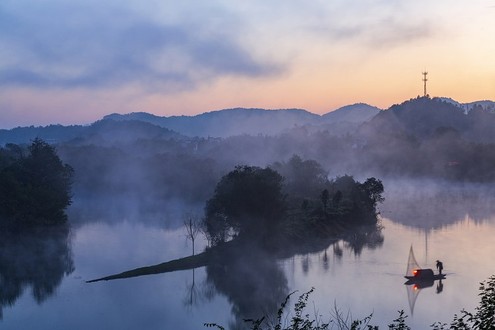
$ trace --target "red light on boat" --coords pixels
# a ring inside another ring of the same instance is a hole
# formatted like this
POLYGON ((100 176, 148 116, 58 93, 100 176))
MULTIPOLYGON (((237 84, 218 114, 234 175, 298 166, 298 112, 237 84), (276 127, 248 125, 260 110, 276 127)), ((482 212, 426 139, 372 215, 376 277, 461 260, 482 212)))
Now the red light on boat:
POLYGON ((418 270, 414 269, 416 270, 413 270, 413 276, 416 276, 418 274, 418 270))

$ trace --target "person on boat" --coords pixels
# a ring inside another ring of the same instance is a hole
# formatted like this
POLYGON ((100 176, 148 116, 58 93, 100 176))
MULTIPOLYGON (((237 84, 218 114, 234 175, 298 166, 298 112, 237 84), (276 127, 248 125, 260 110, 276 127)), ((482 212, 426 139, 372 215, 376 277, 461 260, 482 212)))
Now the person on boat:
POLYGON ((443 263, 441 261, 437 260, 436 261, 436 267, 439 272, 439 275, 442 275, 443 265, 443 263))

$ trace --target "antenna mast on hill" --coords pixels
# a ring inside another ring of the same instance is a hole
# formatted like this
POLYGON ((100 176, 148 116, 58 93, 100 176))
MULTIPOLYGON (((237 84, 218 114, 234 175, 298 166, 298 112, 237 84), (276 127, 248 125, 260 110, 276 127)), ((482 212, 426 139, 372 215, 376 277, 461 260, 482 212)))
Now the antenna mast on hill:
POLYGON ((427 76, 428 72, 427 71, 423 71, 425 72, 422 72, 423 77, 422 81, 424 82, 424 97, 427 97, 428 96, 426 86, 427 80, 428 82, 427 76))

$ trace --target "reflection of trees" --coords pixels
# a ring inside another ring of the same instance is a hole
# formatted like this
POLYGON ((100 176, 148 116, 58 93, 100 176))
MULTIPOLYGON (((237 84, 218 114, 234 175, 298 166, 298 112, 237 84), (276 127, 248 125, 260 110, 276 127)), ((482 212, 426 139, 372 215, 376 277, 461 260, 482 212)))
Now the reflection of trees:
POLYGON ((245 325, 244 319, 257 318, 263 315, 271 316, 275 313, 288 293, 288 285, 286 276, 277 261, 283 254, 285 258, 290 258, 296 254, 305 253, 300 264, 306 274, 310 270, 313 259, 309 258, 312 253, 319 252, 323 253, 323 257, 319 259, 324 269, 328 269, 329 263, 327 252, 329 245, 342 256, 340 242, 344 241, 344 247, 351 250, 355 255, 359 255, 364 248, 374 249, 382 246, 384 240, 380 226, 364 226, 348 232, 340 241, 316 240, 312 243, 308 242, 304 246, 290 247, 291 255, 279 253, 271 254, 250 245, 246 247, 238 247, 225 251, 217 256, 222 261, 210 263, 206 268, 207 276, 207 284, 217 292, 226 295, 232 305, 232 312, 235 317, 235 324, 230 325, 230 329, 243 329, 245 325))
POLYGON ((33 297, 40 304, 52 295, 60 284, 64 275, 70 274, 74 269, 69 240, 69 230, 67 226, 44 228, 42 230, 25 233, 0 233, 0 320, 4 306, 12 306, 21 295, 27 287, 31 287, 33 297))
POLYGON ((346 247, 350 249, 356 255, 360 255, 364 247, 374 250, 375 249, 382 246, 384 241, 384 238, 381 232, 381 227, 377 226, 362 226, 353 231, 348 233, 343 239, 346 247))
POLYGON ((195 276, 195 268, 193 268, 192 271, 192 282, 187 284, 186 289, 186 293, 183 300, 184 305, 189 308, 198 304, 200 297, 200 293, 197 286, 196 287, 195 276))
POLYGON ((273 247, 269 251, 256 242, 238 239, 227 242, 198 254, 155 265, 137 268, 89 281, 89 283, 178 271, 206 266, 206 281, 198 291, 193 272, 193 283, 187 287, 183 301, 186 306, 193 306, 199 303, 203 299, 211 299, 218 293, 224 294, 232 305, 232 313, 235 317, 235 321, 230 325, 230 329, 241 329, 246 328, 245 319, 259 318, 261 316, 274 316, 280 305, 288 295, 288 283, 285 273, 279 265, 278 260, 292 258, 297 255, 303 255, 302 266, 310 270, 312 260, 309 256, 320 252, 323 256, 320 260, 324 269, 330 268, 327 250, 331 246, 338 260, 342 257, 343 251, 341 246, 346 249, 351 249, 355 254, 359 254, 365 248, 373 249, 381 246, 383 242, 380 225, 355 227, 333 237, 309 239, 305 241, 285 241, 283 246, 273 247))
POLYGON ((287 279, 281 267, 278 265, 276 257, 266 253, 250 245, 248 248, 231 250, 224 253, 227 255, 222 255, 222 262, 209 264, 206 269, 207 273, 207 282, 213 284, 217 292, 224 294, 232 304, 232 312, 236 319, 234 324, 229 325, 231 329, 242 329, 246 327, 243 319, 256 318, 262 315, 275 315, 280 303, 284 300, 288 293, 288 288, 287 279))
POLYGON ((428 181, 402 181, 386 183, 386 199, 380 208, 382 215, 394 221, 405 225, 427 229, 439 228, 456 223, 465 219, 466 215, 477 222, 492 218, 495 214, 495 205, 493 187, 482 185, 441 184, 428 181))

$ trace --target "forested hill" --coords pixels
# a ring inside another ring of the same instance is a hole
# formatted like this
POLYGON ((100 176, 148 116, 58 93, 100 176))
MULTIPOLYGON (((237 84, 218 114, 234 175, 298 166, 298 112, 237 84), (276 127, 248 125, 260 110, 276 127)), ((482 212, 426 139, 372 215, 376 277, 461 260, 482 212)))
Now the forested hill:
POLYGON ((103 117, 106 119, 121 120, 139 120, 148 122, 159 126, 168 128, 175 131, 188 136, 215 137, 225 137, 244 134, 250 135, 267 134, 277 134, 288 128, 298 125, 304 125, 317 123, 321 116, 299 109, 273 110, 236 108, 232 109, 209 112, 194 116, 182 116, 160 117, 145 113, 133 113, 125 115, 114 114, 103 117))
POLYGON ((328 113, 322 116, 314 114, 302 109, 285 109, 273 110, 246 108, 237 108, 208 112, 194 116, 179 116, 163 117, 141 112, 123 115, 114 113, 103 118, 122 121, 127 120, 137 120, 147 122, 176 131, 187 136, 212 137, 226 137, 238 135, 275 135, 296 127, 310 127, 314 129, 328 129, 341 134, 346 133, 376 115, 381 109, 361 103, 343 107, 328 113), (345 132, 337 128, 343 124, 347 124, 345 132))
POLYGON ((180 116, 162 117, 142 112, 126 114, 111 114, 90 125, 75 125, 71 126, 53 125, 42 127, 20 127, 9 130, 0 130, 0 146, 7 143, 26 144, 38 137, 50 143, 78 142, 83 143, 107 144, 113 141, 123 142, 144 139, 162 138, 185 139, 193 137, 217 137, 224 138, 243 135, 257 136, 259 135, 274 136, 282 134, 311 134, 323 132, 336 136, 352 135, 373 141, 375 134, 388 135, 405 135, 420 138, 428 138, 442 131, 449 130, 472 142, 489 143, 495 142, 495 101, 482 101, 465 104, 461 104, 449 98, 439 98, 419 97, 391 107, 383 111, 375 107, 362 103, 346 106, 320 116, 301 109, 290 109, 274 110, 238 108, 208 112, 194 116, 180 116))
POLYGON ((160 117, 145 113, 133 113, 125 115, 115 114, 109 115, 104 118, 122 121, 137 120, 168 128, 187 136, 212 137, 226 137, 238 135, 275 135, 287 132, 292 129, 303 129, 307 132, 327 131, 334 135, 354 134, 358 130, 358 135, 391 134, 403 134, 420 138, 428 138, 440 131, 451 130, 459 133, 462 137, 474 142, 495 142, 495 132, 492 128, 495 123, 495 103, 490 101, 484 101, 462 104, 448 98, 440 98, 418 97, 393 106, 384 111, 366 104, 361 103, 343 107, 321 116, 299 109, 272 110, 239 108, 209 112, 194 116, 184 116, 160 117))
POLYGON ((30 143, 34 138, 39 137, 51 143, 67 142, 74 139, 96 139, 96 143, 104 136, 104 140, 122 138, 126 140, 134 138, 141 138, 162 137, 167 136, 177 138, 181 135, 189 137, 225 137, 243 135, 276 135, 291 129, 303 127, 313 130, 327 130, 339 135, 354 131, 361 124, 378 113, 380 109, 361 103, 344 107, 320 116, 301 109, 288 109, 274 110, 237 108, 209 112, 194 116, 180 116, 162 117, 143 112, 139 112, 127 114, 111 114, 92 124, 84 126, 80 125, 65 126, 59 125, 51 125, 43 127, 20 127, 9 130, 0 130, 0 146, 9 143, 30 143))
POLYGON ((360 127, 360 133, 371 138, 376 134, 396 136, 400 135, 413 137, 420 140, 429 139, 449 132, 472 142, 485 143, 495 143, 495 107, 495 103, 488 101, 477 102, 461 105, 450 99, 440 98, 419 97, 393 106, 386 111, 381 112, 360 127))
POLYGON ((20 127, 9 130, 0 130, 0 146, 10 143, 19 144, 28 144, 36 138, 40 138, 51 144, 65 143, 106 145, 118 142, 134 141, 140 139, 170 138, 179 139, 186 138, 181 135, 166 128, 161 127, 141 121, 123 121, 101 120, 87 126, 79 125, 66 126, 58 125, 52 125, 41 127, 20 127))
MULTIPOLYGON (((254 135, 240 134, 224 138, 190 137, 142 120, 118 120, 104 119, 88 126, 49 126, 41 128, 31 127, 0 131, 0 147, 7 143, 26 144, 38 137, 55 146, 61 160, 74 168, 74 195, 92 199, 96 204, 94 209, 109 210, 107 196, 115 197, 121 194, 131 194, 144 203, 143 208, 149 210, 161 206, 156 200, 175 199, 192 203, 203 203, 211 194, 215 184, 222 176, 237 165, 244 164, 263 167, 290 159, 294 155, 320 163, 332 177, 350 175, 357 177, 442 179, 455 181, 484 182, 495 182, 495 137, 493 132, 495 113, 488 107, 473 105, 470 109, 442 99, 416 98, 382 111, 376 110, 378 114, 363 124, 353 123, 349 116, 331 124, 327 117, 346 115, 359 107, 363 112, 374 110, 364 105, 341 109, 325 116, 318 116, 296 110, 262 111, 280 115, 287 114, 318 119, 318 124, 299 124, 276 135, 254 135), (339 135, 336 130, 353 126, 358 128, 339 135)), ((218 117, 234 115, 227 110, 208 115, 218 117)), ((120 211, 125 212, 130 204, 118 206, 120 211)))

